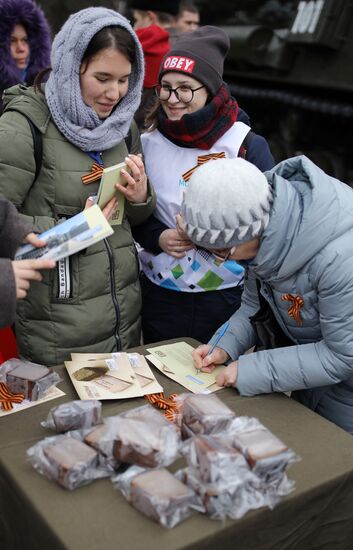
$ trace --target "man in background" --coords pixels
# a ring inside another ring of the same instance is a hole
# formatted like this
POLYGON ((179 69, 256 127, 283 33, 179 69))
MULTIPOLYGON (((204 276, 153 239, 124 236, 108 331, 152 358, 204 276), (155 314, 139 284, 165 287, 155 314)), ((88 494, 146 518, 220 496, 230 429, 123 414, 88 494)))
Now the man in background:
POLYGON ((180 33, 189 32, 196 30, 200 25, 200 13, 198 8, 192 1, 184 0, 186 1, 181 0, 179 8, 179 11, 176 22, 176 27, 180 33))
POLYGON ((179 12, 179 0, 131 0, 130 5, 133 12, 134 24, 134 31, 154 25, 158 26, 166 30, 169 34, 170 46, 174 44, 180 32, 176 29, 176 17, 179 12))
POLYGON ((135 121, 140 129, 144 129, 144 122, 146 114, 153 106, 155 97, 154 88, 158 81, 159 68, 162 60, 166 53, 170 50, 171 46, 179 35, 179 31, 175 27, 179 6, 179 0, 131 0, 130 6, 133 12, 134 24, 134 28, 142 46, 145 60, 145 74, 142 97, 140 106, 135 115, 135 121))

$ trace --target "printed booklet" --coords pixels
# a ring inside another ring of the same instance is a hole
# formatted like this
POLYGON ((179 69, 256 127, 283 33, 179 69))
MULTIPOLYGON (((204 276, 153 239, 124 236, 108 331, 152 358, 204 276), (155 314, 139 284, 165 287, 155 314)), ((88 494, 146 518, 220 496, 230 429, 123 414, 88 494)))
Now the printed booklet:
POLYGON ((125 198, 123 194, 116 189, 115 185, 118 183, 125 186, 127 183, 125 177, 121 174, 121 170, 123 169, 129 172, 130 170, 126 164, 123 162, 104 169, 96 198, 96 202, 102 209, 115 195, 118 200, 117 209, 114 215, 110 221, 110 225, 120 225, 122 222, 124 212, 125 198))
POLYGON ((20 260, 40 258, 59 260, 76 253, 100 241, 113 233, 113 230, 109 223, 104 216, 99 206, 95 205, 68 219, 60 223, 53 228, 39 235, 42 240, 46 241, 46 245, 42 247, 38 248, 28 244, 20 247, 15 256, 15 260, 20 260))

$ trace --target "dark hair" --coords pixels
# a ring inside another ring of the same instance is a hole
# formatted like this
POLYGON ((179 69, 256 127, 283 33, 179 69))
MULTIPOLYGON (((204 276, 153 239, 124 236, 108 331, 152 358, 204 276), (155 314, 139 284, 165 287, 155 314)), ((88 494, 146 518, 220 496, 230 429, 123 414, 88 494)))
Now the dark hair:
MULTIPOLYGON (((136 55, 136 46, 132 35, 125 29, 119 26, 116 25, 105 27, 95 34, 88 45, 82 58, 82 62, 89 62, 90 59, 100 51, 107 48, 114 48, 122 54, 127 57, 131 64, 134 63, 136 55)), ((34 85, 35 91, 40 91, 42 82, 47 79, 51 68, 43 69, 36 77, 34 81, 34 85)))
POLYGON ((82 62, 88 61, 101 50, 108 48, 114 48, 122 54, 127 57, 131 64, 135 61, 136 51, 135 43, 132 35, 125 29, 117 25, 105 27, 95 34, 88 45, 82 58, 82 62))
POLYGON ((152 103, 149 109, 147 110, 144 121, 143 132, 141 133, 147 132, 151 132, 157 128, 158 124, 158 113, 162 108, 161 104, 157 96, 155 96, 155 100, 152 103))
POLYGON ((175 16, 166 12, 160 11, 154 11, 158 19, 159 23, 160 23, 163 25, 172 25, 175 21, 175 16))
POLYGON ((195 13, 199 14, 199 9, 192 1, 186 0, 181 0, 179 7, 178 17, 180 17, 184 11, 189 11, 187 12, 195 13))

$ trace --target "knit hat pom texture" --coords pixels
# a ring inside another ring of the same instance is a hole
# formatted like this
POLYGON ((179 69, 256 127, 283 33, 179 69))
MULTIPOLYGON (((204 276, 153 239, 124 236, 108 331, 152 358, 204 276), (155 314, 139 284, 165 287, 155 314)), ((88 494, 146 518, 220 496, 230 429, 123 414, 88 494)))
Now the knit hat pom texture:
POLYGON ((268 224, 272 198, 272 190, 264 174, 255 166, 243 159, 222 159, 211 161, 199 167, 191 177, 184 198, 181 212, 187 234, 192 241, 201 247, 220 249, 236 246, 260 236, 268 224))

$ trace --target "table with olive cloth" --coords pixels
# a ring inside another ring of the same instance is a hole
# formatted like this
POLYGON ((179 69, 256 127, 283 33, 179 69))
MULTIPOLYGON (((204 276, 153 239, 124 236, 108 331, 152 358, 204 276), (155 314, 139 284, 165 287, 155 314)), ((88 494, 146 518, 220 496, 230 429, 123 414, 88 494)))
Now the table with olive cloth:
MULTIPOLYGON (((50 433, 39 425, 45 419, 50 408, 77 396, 64 368, 60 365, 57 369, 64 381, 58 386, 66 393, 64 397, 0 419, 0 550, 148 550, 162 549, 215 550, 286 550, 353 549, 353 437, 289 398, 278 394, 248 398, 239 397, 233 389, 222 389, 217 395, 239 415, 255 416, 303 458, 289 469, 289 477, 296 481, 296 490, 282 500, 273 511, 265 508, 250 512, 240 520, 216 521, 197 513, 173 529, 167 529, 146 518, 130 506, 120 492, 114 489, 109 479, 99 480, 73 491, 66 490, 37 473, 26 460, 26 449, 50 433)), ((103 403, 103 411, 105 416, 119 413, 130 408, 146 404, 144 397, 135 399, 103 403)), ((183 388, 156 371, 156 376, 168 394, 175 391, 181 393, 183 388)), ((144 352, 142 347, 133 350, 144 352)))

